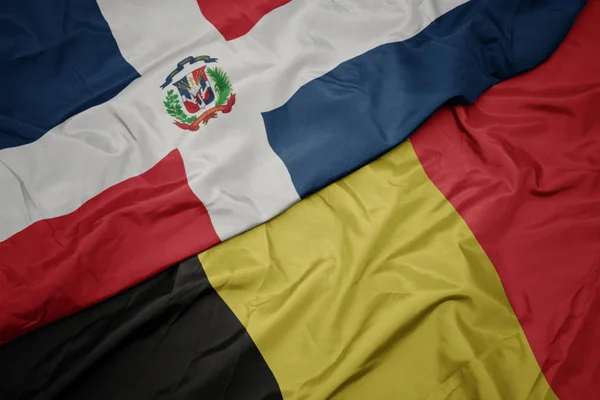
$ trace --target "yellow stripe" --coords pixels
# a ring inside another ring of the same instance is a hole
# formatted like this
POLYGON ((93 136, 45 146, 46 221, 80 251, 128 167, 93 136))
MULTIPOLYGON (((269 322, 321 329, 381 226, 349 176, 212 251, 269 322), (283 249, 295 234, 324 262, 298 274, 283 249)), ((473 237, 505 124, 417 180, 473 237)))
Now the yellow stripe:
POLYGON ((301 202, 276 219, 215 247, 199 256, 212 284, 245 326, 277 379, 285 399, 480 399, 484 400, 549 399, 555 398, 539 368, 509 303, 493 266, 462 219, 426 176, 411 146, 407 142, 370 165, 301 202))

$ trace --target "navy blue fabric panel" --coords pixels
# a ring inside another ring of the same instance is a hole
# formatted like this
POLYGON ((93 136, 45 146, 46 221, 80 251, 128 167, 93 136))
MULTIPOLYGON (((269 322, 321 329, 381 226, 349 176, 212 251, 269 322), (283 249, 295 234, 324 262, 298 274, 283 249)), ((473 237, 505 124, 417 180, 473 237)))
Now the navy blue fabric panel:
POLYGON ((263 114, 269 142, 288 168, 296 189, 301 197, 305 197, 378 157, 407 138, 438 108, 446 103, 466 103, 474 101, 484 90, 502 80, 532 68, 549 56, 565 36, 586 1, 582 0, 472 0, 443 15, 416 36, 405 41, 383 45, 340 65, 325 75, 304 85, 283 106, 263 114))
POLYGON ((113 97, 140 74, 122 57, 115 40, 95 0, 3 0, 0 9, 0 149, 22 145, 37 140, 49 130, 75 114, 107 101, 113 97))

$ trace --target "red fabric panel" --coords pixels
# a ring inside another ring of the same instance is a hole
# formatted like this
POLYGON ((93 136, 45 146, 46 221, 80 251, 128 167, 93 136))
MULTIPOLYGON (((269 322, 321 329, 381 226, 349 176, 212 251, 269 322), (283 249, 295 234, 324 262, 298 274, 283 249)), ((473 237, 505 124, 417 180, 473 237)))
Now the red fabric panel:
POLYGON ((600 392, 600 215, 600 53, 597 48, 600 35, 600 0, 588 3, 568 37, 548 61, 533 71, 492 87, 472 106, 446 108, 437 113, 411 140, 428 175, 464 218, 495 266, 536 356, 552 388, 562 400, 595 398, 600 392))
POLYGON ((262 17, 277 8, 290 2, 292 0, 196 0, 205 18, 213 24, 226 40, 232 40, 242 36, 249 32, 262 17))
POLYGON ((140 282, 179 261, 220 242, 206 209, 189 187, 183 162, 179 151, 175 150, 144 174, 127 180, 108 189, 84 204, 71 214, 35 223, 0 244, 0 344, 27 332, 90 306, 140 282))

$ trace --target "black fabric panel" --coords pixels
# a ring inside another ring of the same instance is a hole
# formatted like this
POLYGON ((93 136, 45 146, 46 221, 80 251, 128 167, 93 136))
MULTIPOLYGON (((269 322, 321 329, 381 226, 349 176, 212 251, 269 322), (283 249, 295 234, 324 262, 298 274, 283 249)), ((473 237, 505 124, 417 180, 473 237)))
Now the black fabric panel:
POLYGON ((282 398, 277 382, 243 326, 211 286, 197 257, 193 257, 137 286, 95 306, 29 334, 0 347, 0 399, 75 399, 79 400, 110 399, 183 399, 273 400, 282 398))

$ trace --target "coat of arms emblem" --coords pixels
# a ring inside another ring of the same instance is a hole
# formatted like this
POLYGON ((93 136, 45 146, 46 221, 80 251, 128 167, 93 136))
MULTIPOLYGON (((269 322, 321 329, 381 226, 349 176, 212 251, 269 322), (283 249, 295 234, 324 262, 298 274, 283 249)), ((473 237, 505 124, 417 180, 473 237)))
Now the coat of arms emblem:
POLYGON ((207 56, 198 56, 196 57, 188 57, 180 61, 177 66, 167 77, 161 87, 166 93, 163 103, 168 114, 175 119, 174 124, 185 130, 195 131, 199 129, 200 124, 206 125, 212 118, 217 118, 219 113, 229 113, 235 103, 235 95, 229 78, 225 71, 216 65, 218 59, 207 56))

